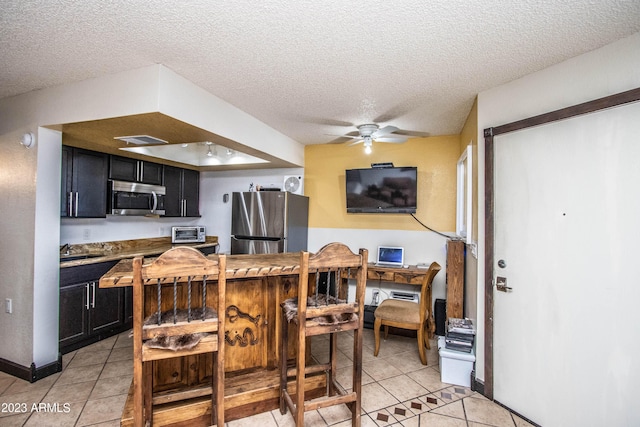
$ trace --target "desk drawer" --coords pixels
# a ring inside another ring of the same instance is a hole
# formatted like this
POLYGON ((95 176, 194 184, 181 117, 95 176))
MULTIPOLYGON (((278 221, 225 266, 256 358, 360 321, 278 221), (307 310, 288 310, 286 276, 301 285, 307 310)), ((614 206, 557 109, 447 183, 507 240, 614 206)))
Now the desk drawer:
POLYGON ((400 272, 395 272, 394 275, 393 281, 397 283, 408 284, 421 285, 425 274, 419 274, 407 272, 408 273, 400 272))
POLYGON ((393 271, 387 271, 373 270, 369 269, 367 272, 368 279, 370 280, 393 281, 394 281, 394 276, 395 276, 393 271))

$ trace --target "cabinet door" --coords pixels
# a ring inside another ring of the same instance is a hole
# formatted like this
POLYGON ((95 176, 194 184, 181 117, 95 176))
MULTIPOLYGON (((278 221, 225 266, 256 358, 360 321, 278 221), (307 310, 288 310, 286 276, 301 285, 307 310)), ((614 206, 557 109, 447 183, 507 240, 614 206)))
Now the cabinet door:
POLYGON ((110 156, 109 179, 126 181, 133 182, 137 181, 138 164, 138 160, 117 156, 110 156))
POLYGON ((87 305, 88 291, 86 283, 81 283, 60 288, 59 309, 59 340, 60 348, 78 341, 85 339, 88 335, 88 314, 87 305))
POLYGON ((73 148, 66 146, 62 146, 61 171, 61 186, 60 209, 60 217, 72 216, 72 211, 70 208, 69 203, 73 198, 71 194, 72 190, 72 166, 73 148))
POLYGON ((124 322, 126 327, 132 327, 133 321, 133 288, 129 286, 124 288, 125 293, 124 312, 124 322))
POLYGON ((164 183, 166 191, 165 200, 165 217, 177 217, 181 216, 182 196, 181 191, 182 169, 170 166, 165 166, 164 171, 164 183))
POLYGON ((72 182, 75 200, 74 213, 74 217, 106 217, 107 203, 107 155, 105 154, 84 150, 74 149, 73 158, 73 177, 72 182))
POLYGON ((120 288, 100 288, 97 281, 90 283, 90 315, 89 334, 93 334, 120 326, 124 323, 124 289, 120 288))
POLYGON ((112 155, 110 156, 109 179, 126 181, 131 182, 139 182, 156 185, 162 185, 163 179, 163 165, 161 164, 112 155))
POLYGON ((141 182, 149 184, 158 185, 162 185, 163 181, 163 165, 155 163, 143 161, 140 166, 141 170, 141 182))
POLYGON ((185 205, 186 211, 183 215, 190 217, 195 217, 199 216, 199 172, 191 170, 185 169, 183 171, 182 195, 185 205))

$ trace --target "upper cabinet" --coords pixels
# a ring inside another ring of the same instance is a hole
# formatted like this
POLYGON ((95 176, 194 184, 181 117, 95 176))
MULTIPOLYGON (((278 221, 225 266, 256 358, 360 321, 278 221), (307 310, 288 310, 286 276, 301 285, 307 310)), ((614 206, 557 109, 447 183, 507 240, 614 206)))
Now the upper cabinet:
POLYGON ((61 195, 60 213, 62 217, 81 217, 85 218, 100 217, 106 217, 107 205, 107 189, 108 155, 101 153, 71 147, 62 146, 61 195))
POLYGON ((165 202, 165 216, 180 217, 199 217, 199 172, 193 170, 177 168, 178 167, 165 166, 164 171, 164 184, 166 189, 165 202))
POLYGON ((155 163, 112 155, 110 156, 109 179, 143 183, 157 185, 162 185, 163 179, 163 165, 155 163))

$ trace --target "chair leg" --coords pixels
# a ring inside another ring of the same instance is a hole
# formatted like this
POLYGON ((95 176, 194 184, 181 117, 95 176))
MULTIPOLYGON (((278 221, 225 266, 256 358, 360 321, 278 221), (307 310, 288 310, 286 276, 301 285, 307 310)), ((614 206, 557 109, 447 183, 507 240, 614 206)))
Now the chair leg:
POLYGON ((331 333, 329 339, 330 337, 330 366, 327 377, 327 396, 334 396, 337 392, 334 386, 334 382, 337 368, 337 343, 338 333, 331 333))
POLYGON ((356 399, 350 407, 352 414, 352 427, 359 427, 361 424, 361 393, 362 383, 361 385, 362 377, 362 358, 363 336, 361 328, 354 331, 353 367, 353 374, 352 389, 356 394, 356 399))
POLYGON ((143 383, 144 379, 143 368, 141 357, 137 358, 134 358, 133 367, 133 379, 134 395, 133 399, 134 403, 134 427, 142 427, 144 424, 144 414, 143 383))
POLYGON ((423 365, 427 365, 427 361, 425 347, 425 333, 424 328, 420 327, 417 332, 417 339, 418 345, 419 355, 421 362, 423 365))
POLYGON ((144 377, 143 382, 144 386, 143 390, 144 418, 145 424, 153 425, 153 407, 152 403, 153 383, 153 362, 145 362, 143 365, 143 375, 144 377))
POLYGON ((429 328, 428 323, 427 324, 425 327, 426 331, 424 335, 424 339, 425 345, 427 349, 431 349, 430 342, 430 332, 429 328))
POLYGON ((377 317, 374 322, 374 335, 375 343, 374 356, 378 356, 380 345, 380 334, 381 320, 377 317))
POLYGON ((212 389, 211 402, 211 425, 216 425, 217 416, 219 409, 217 406, 217 371, 218 365, 217 351, 212 354, 212 368, 211 385, 212 389))
POLYGON ((279 401, 281 414, 285 414, 287 411, 287 405, 285 401, 284 395, 287 388, 287 367, 288 345, 288 322, 283 312, 281 319, 281 329, 280 352, 280 392, 279 401))
MULTIPOLYGON (((296 427, 304 427, 304 418, 305 410, 304 406, 305 390, 305 374, 306 352, 306 342, 305 329, 304 325, 297 324, 298 344, 296 362, 296 396, 295 415, 294 413, 296 427)), ((303 318, 301 322, 305 322, 303 318)))

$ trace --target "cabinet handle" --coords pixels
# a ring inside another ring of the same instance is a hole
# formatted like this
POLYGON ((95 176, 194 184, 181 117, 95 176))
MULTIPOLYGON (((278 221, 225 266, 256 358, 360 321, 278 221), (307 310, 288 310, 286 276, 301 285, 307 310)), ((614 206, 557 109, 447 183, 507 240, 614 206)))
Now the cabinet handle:
POLYGON ((91 284, 92 292, 92 297, 91 308, 95 308, 96 290, 96 282, 92 282, 91 284))
POLYGON ((139 168, 139 181, 143 182, 144 180, 144 169, 142 161, 140 161, 138 162, 139 168))
POLYGON ((87 283, 85 284, 86 296, 86 302, 85 306, 88 311, 90 307, 89 298, 90 300, 90 290, 89 283, 87 283))
POLYGON ((73 192, 69 192, 68 207, 68 216, 72 217, 73 215, 73 192))
POLYGON ((183 216, 187 217, 187 199, 184 199, 184 211, 183 216))
POLYGON ((77 192, 75 192, 75 215, 73 216, 77 217, 78 215, 78 211, 79 197, 79 193, 77 192))

